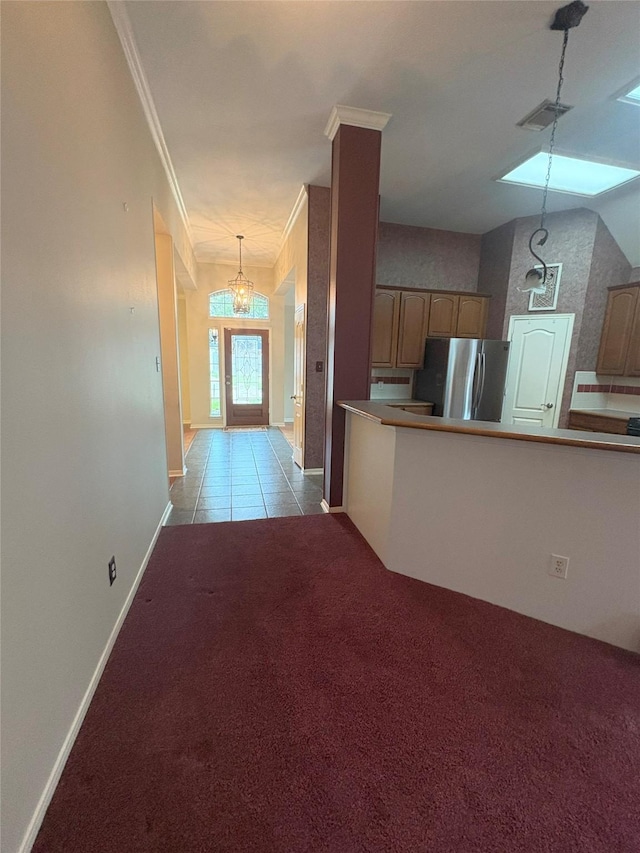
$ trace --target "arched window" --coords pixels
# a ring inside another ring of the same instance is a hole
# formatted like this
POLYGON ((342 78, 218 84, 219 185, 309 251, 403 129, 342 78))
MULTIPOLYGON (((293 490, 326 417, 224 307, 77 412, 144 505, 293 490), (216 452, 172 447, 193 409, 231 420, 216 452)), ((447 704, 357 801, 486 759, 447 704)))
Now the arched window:
POLYGON ((269 320, 269 299, 261 294, 254 292, 252 300, 250 313, 239 315, 233 313, 232 295, 228 288, 210 293, 209 318, 227 318, 269 320))

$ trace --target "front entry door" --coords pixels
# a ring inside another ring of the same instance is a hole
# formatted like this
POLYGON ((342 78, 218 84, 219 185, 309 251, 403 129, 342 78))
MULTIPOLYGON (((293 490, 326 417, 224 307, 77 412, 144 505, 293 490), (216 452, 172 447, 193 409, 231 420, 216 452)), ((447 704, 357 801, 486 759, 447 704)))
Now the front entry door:
POLYGON ((225 328, 224 333, 225 355, 225 375, 226 421, 227 426, 256 426, 269 424, 269 389, 268 384, 269 370, 268 347, 268 332, 264 330, 238 329, 225 328))
POLYGON ((513 316, 510 321, 508 338, 511 344, 502 419, 502 423, 546 427, 556 427, 558 423, 575 314, 566 314, 543 317, 513 316))
POLYGON ((303 467, 304 419, 304 395, 305 387, 304 382, 305 360, 305 305, 297 307, 295 314, 294 349, 294 412, 293 435, 293 459, 298 466, 303 467))

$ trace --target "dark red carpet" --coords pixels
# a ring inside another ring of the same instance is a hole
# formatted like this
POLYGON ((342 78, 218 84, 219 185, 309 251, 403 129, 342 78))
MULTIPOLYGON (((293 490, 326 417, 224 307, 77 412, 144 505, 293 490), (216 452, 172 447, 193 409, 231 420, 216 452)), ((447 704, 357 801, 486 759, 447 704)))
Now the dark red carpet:
POLYGON ((37 853, 209 853, 272 853, 352 853, 356 851, 490 853, 637 853, 640 849, 640 658, 476 600, 386 572, 345 516, 333 515, 165 528, 78 738, 34 848, 37 853))

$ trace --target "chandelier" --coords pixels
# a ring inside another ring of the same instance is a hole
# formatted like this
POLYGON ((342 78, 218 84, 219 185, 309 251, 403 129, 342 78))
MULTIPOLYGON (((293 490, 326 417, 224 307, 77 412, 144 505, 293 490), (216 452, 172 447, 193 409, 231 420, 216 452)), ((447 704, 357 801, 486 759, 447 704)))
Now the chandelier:
POLYGON ((569 34, 570 29, 578 26, 589 7, 579 0, 573 2, 557 10, 555 17, 550 26, 550 30, 563 31, 564 35, 558 73, 558 79, 556 97, 554 105, 554 118, 551 131, 546 175, 543 192, 540 225, 531 235, 529 239, 529 250, 531 254, 541 265, 543 269, 531 268, 525 275, 525 285, 520 291, 538 294, 545 293, 548 276, 548 271, 546 263, 536 252, 533 247, 535 241, 537 246, 544 246, 550 233, 545 226, 547 198, 550 182, 556 131, 559 118, 563 111, 560 105, 561 92, 564 79, 563 73, 569 34))
POLYGON ((228 287, 231 292, 233 301, 233 313, 240 315, 250 313, 252 306, 252 299, 254 287, 253 283, 246 278, 242 271, 242 245, 243 235, 236 235, 239 242, 239 270, 234 279, 228 281, 228 287))

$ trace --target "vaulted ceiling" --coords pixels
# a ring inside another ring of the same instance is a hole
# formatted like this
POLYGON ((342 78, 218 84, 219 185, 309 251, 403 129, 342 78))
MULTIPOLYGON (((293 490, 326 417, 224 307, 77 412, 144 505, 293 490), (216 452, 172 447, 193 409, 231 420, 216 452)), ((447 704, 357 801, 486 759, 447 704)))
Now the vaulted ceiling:
MULTIPOLYGON (((337 103, 391 113, 393 117, 383 134, 380 217, 386 221, 481 234, 510 219, 540 211, 541 191, 496 183, 494 177, 548 143, 549 129, 538 134, 518 128, 515 123, 545 98, 554 98, 562 35, 547 28, 559 3, 528 0, 445 2, 252 2, 127 0, 125 7, 191 224, 196 256, 201 260, 235 260, 238 233, 245 234, 245 263, 273 264, 287 220, 303 183, 330 184, 330 143, 323 133, 332 106, 337 103)), ((613 96, 640 74, 640 3, 596 0, 569 40, 563 101, 576 107, 559 121, 557 144, 560 150, 640 168, 640 107, 618 102, 613 96)), ((640 191, 638 181, 595 199, 551 192, 550 210, 584 206, 599 210, 633 265, 640 265, 640 191)))

